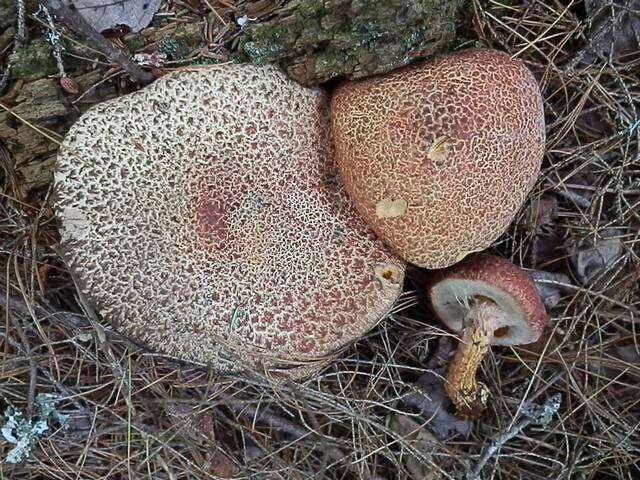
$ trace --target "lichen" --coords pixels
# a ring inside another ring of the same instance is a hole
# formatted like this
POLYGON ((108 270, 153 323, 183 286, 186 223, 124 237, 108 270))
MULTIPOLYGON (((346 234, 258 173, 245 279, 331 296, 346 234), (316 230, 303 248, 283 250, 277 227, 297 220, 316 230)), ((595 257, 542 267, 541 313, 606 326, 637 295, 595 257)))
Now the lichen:
POLYGON ((8 443, 15 445, 6 455, 4 462, 15 464, 27 459, 31 456, 36 443, 41 438, 56 424, 65 428, 69 417, 56 411, 56 406, 60 399, 56 395, 46 394, 39 394, 35 400, 35 415, 30 419, 25 418, 24 413, 10 405, 6 407, 3 413, 4 423, 0 429, 0 433, 8 443))
POLYGON ((266 22, 253 24, 246 28, 239 47, 257 65, 276 61, 296 80, 304 84, 317 84, 342 75, 352 78, 359 78, 367 75, 384 73, 404 65, 413 59, 444 51, 454 38, 458 10, 469 0, 391 0, 387 2, 368 0, 347 1, 343 0, 301 0, 294 10, 266 22))
POLYGON ((19 79, 34 79, 56 74, 57 70, 56 63, 51 45, 43 39, 37 38, 31 41, 26 45, 20 48, 9 57, 12 67, 11 71, 12 77, 19 79))
POLYGON ((1 31, 15 23, 16 13, 16 2, 13 0, 0 0, 0 31, 1 31))

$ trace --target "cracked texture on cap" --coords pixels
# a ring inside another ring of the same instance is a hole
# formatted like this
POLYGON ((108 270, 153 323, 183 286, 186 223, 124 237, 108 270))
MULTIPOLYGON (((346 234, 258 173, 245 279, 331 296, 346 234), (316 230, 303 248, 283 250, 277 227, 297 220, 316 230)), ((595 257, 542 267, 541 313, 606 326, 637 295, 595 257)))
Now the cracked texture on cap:
POLYGON ((455 331, 461 331, 464 326, 464 321, 471 306, 477 300, 489 300, 497 306, 502 313, 500 323, 504 333, 494 337, 491 343, 495 345, 515 345, 535 342, 540 336, 548 321, 546 310, 532 281, 526 272, 509 261, 492 255, 473 255, 451 267, 434 273, 427 287, 427 294, 433 309, 443 323, 455 331))
POLYGON ((542 98, 534 78, 523 63, 495 50, 471 49, 444 56, 376 78, 345 83, 338 87, 332 98, 332 128, 338 162, 348 192, 361 214, 383 240, 408 261, 427 268, 443 268, 460 260, 470 253, 484 249, 507 228, 535 182, 544 152, 545 133, 542 98))
POLYGON ((134 340, 181 359, 209 364, 222 370, 239 368, 234 363, 308 371, 320 365, 328 354, 371 329, 391 307, 401 290, 405 264, 386 249, 355 212, 338 180, 329 139, 328 101, 324 93, 298 86, 274 69, 234 65, 221 66, 171 73, 141 91, 95 106, 75 124, 65 139, 56 175, 57 211, 62 223, 62 239, 67 261, 79 277, 82 288, 103 315, 134 340))

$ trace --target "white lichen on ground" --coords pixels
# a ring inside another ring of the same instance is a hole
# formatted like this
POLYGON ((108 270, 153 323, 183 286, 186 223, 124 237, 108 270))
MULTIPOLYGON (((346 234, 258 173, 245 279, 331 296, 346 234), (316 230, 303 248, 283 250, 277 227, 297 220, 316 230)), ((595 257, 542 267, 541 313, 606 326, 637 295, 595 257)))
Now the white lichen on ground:
POLYGON ((39 394, 35 400, 35 414, 31 419, 27 419, 25 414, 20 410, 10 405, 6 407, 3 413, 3 424, 0 431, 5 441, 15 446, 6 454, 4 462, 13 464, 18 463, 30 457, 38 440, 51 430, 56 423, 63 428, 67 426, 68 416, 56 411, 56 406, 61 399, 55 395, 49 394, 39 394))

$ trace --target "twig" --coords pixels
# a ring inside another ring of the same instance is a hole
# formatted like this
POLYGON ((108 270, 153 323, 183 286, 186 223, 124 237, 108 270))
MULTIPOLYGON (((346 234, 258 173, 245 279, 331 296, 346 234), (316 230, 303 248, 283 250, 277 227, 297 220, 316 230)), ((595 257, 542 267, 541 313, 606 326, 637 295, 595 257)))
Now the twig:
MULTIPOLYGON (((35 301, 31 308, 23 301, 15 296, 5 296, 0 296, 0 308, 13 310, 22 314, 29 315, 37 315, 46 318, 50 318, 72 328, 77 329, 85 327, 93 327, 92 323, 83 315, 67 312, 57 311, 45 300, 41 298, 41 304, 35 301)), ((111 329, 103 328, 100 333, 110 340, 122 341, 123 337, 111 329)))
POLYGON ((71 9, 61 0, 45 0, 46 5, 59 21, 70 29, 83 40, 90 43, 94 48, 105 54, 109 61, 119 65, 136 81, 142 84, 149 84, 154 80, 154 76, 150 73, 145 71, 120 50, 108 41, 99 33, 81 16, 76 11, 71 9))
MULTIPOLYGON (((53 376, 50 371, 42 366, 30 356, 29 352, 25 350, 25 347, 4 332, 0 330, 0 337, 7 342, 10 346, 23 355, 28 358, 30 366, 30 375, 35 379, 34 372, 42 374, 62 395, 64 395, 69 398, 71 402, 79 412, 85 412, 89 411, 86 407, 81 404, 76 398, 80 396, 77 392, 57 381, 53 376)), ((32 388, 30 382, 29 388, 30 392, 32 388)), ((32 409, 32 406, 28 407, 28 409, 32 409)), ((31 400, 31 405, 33 404, 33 400, 31 400)), ((33 388, 35 389, 35 384, 33 388)))
MULTIPOLYGON (((24 0, 16 0, 17 9, 16 22, 16 32, 14 36, 14 44, 12 49, 12 53, 9 58, 11 58, 11 55, 15 54, 25 41, 26 37, 25 10, 25 5, 24 0)), ((2 93, 7 83, 12 65, 10 61, 9 61, 4 71, 0 76, 0 93, 2 93)))
POLYGON ((507 431, 496 437, 486 449, 476 465, 467 476, 467 480, 480 480, 482 470, 487 463, 505 443, 521 433, 523 429, 532 424, 545 427, 550 421, 553 416, 559 410, 561 403, 562 395, 558 393, 550 397, 540 406, 532 404, 526 405, 522 408, 522 412, 526 417, 514 425, 507 431))
POLYGON ((62 78, 67 77, 62 59, 62 53, 64 48, 60 41, 60 34, 55 27, 52 16, 47 8, 41 4, 36 15, 43 15, 46 23, 49 29, 47 36, 47 38, 53 49, 53 55, 56 61, 58 71, 58 75, 62 78))
POLYGON ((263 409, 261 410, 254 406, 245 404, 244 402, 240 402, 229 395, 219 392, 215 395, 225 401, 224 405, 231 409, 237 414, 252 420, 260 420, 267 424, 273 428, 280 430, 288 434, 297 439, 299 439, 310 436, 315 437, 314 433, 286 419, 268 412, 263 409))
MULTIPOLYGON (((320 438, 317 433, 300 426, 282 417, 266 411, 263 409, 261 410, 254 406, 239 402, 231 396, 221 392, 217 392, 216 396, 222 399, 225 405, 239 415, 247 418, 252 421, 256 420, 260 420, 273 428, 283 431, 298 440, 305 438, 316 440, 320 438)), ((347 455, 337 447, 333 446, 327 446, 326 453, 329 458, 336 462, 341 462, 345 460, 347 455)), ((363 479, 369 479, 373 480, 373 478, 365 473, 363 479)), ((363 475, 362 472, 356 471, 357 474, 363 475)), ((348 468, 353 466, 349 463, 347 463, 348 468)))

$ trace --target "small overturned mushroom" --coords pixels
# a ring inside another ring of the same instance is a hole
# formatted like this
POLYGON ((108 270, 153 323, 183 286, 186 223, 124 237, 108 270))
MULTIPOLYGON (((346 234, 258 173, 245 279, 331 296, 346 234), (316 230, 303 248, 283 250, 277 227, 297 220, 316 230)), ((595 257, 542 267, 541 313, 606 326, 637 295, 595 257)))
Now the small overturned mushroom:
POLYGON ((401 291, 405 264, 387 250, 357 215, 339 181, 329 138, 328 97, 319 90, 306 89, 290 81, 275 69, 232 64, 173 72, 139 92, 94 106, 74 125, 63 143, 56 175, 57 207, 66 259, 79 278, 81 287, 103 316, 130 337, 152 348, 185 360, 209 364, 221 370, 239 370, 248 365, 292 376, 315 370, 336 349, 361 336, 385 315, 401 291))
POLYGON ((443 56, 378 77, 361 81, 347 82, 337 88, 332 98, 332 129, 338 163, 348 192, 362 216, 383 240, 408 261, 427 268, 444 268, 464 258, 467 254, 485 249, 507 228, 535 182, 544 152, 545 132, 542 98, 534 77, 521 61, 512 59, 505 53, 484 49, 470 49, 443 56))
POLYGON ((453 403, 459 416, 467 418, 477 416, 485 407, 490 394, 486 385, 476 381, 476 372, 490 345, 516 345, 532 343, 538 339, 548 321, 547 313, 533 283, 527 274, 509 261, 491 255, 480 255, 470 257, 457 265, 435 273, 426 290, 434 312, 445 325, 456 332, 461 332, 460 343, 446 374, 445 388, 453 403))

